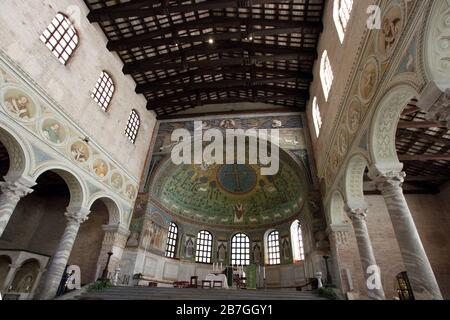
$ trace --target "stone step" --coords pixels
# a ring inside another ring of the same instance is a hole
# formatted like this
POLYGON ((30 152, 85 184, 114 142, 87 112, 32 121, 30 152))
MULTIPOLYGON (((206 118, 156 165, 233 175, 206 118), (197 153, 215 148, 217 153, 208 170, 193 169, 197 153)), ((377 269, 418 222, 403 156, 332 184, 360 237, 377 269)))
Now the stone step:
POLYGON ((78 299, 92 299, 115 300, 205 300, 324 300, 311 292, 302 292, 294 290, 238 290, 232 289, 228 290, 222 289, 203 289, 159 288, 137 287, 114 287, 99 291, 87 293, 83 293, 78 299))

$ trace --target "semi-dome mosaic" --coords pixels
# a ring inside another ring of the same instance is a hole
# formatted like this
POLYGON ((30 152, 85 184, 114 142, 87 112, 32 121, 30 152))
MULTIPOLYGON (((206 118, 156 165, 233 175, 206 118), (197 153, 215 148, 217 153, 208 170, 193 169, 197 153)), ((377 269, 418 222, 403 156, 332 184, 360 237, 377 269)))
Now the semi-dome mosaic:
POLYGON ((246 225, 259 226, 280 223, 290 219, 299 212, 303 204, 303 193, 304 189, 299 166, 286 154, 280 157, 280 167, 277 175, 269 176, 262 176, 260 165, 246 164, 202 165, 174 165, 170 158, 162 163, 155 174, 151 188, 151 199, 168 213, 188 221, 213 226, 233 226, 246 225))

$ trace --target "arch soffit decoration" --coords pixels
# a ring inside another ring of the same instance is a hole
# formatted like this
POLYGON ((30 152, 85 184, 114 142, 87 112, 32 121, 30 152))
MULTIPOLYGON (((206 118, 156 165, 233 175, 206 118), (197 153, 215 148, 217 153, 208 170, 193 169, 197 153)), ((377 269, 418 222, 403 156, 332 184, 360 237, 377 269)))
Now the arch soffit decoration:
POLYGON ((345 202, 343 194, 341 190, 335 190, 329 194, 331 194, 331 195, 328 201, 328 205, 326 206, 327 210, 326 215, 327 213, 327 219, 329 223, 329 224, 333 225, 338 224, 343 224, 344 222, 344 212, 345 202))
POLYGON ((402 111, 410 100, 418 96, 418 91, 410 84, 404 83, 394 85, 390 88, 377 105, 379 106, 375 112, 371 121, 369 139, 369 147, 371 167, 381 172, 396 170, 401 170, 403 166, 398 159, 395 142, 395 137, 398 123, 402 111))
POLYGON ((94 194, 90 196, 88 203, 88 208, 91 208, 94 203, 98 200, 102 201, 105 206, 107 207, 109 219, 109 225, 121 225, 126 224, 127 220, 125 216, 125 210, 114 197, 108 194, 101 192, 94 194))
POLYGON ((70 200, 69 207, 76 208, 88 208, 87 203, 89 196, 89 192, 85 182, 76 172, 69 167, 60 163, 56 161, 49 161, 40 166, 33 172, 32 176, 35 181, 44 173, 48 171, 51 171, 59 175, 66 183, 69 189, 70 193, 70 200))
POLYGON ((442 91, 450 88, 450 39, 450 3, 447 1, 431 1, 426 17, 424 26, 421 30, 420 40, 421 52, 420 63, 427 82, 434 81, 442 91))
POLYGON ((28 178, 30 177, 30 173, 33 161, 33 154, 30 146, 25 140, 21 139, 21 135, 17 133, 14 129, 2 122, 0 122, 0 141, 5 147, 7 149, 8 155, 10 158, 10 168, 6 176, 8 180, 16 180, 21 177, 28 178))
POLYGON ((344 182, 344 197, 345 205, 351 208, 366 208, 367 205, 364 199, 364 191, 363 179, 365 170, 368 166, 368 161, 364 155, 358 153, 353 155, 352 155, 346 166, 344 182))

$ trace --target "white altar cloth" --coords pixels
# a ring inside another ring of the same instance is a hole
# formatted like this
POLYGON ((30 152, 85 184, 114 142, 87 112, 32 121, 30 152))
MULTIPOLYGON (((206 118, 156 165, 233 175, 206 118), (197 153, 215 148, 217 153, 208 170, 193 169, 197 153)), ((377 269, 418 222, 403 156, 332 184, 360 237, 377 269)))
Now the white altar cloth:
POLYGON ((211 281, 211 285, 213 285, 213 281, 222 281, 223 288, 228 289, 229 289, 227 281, 227 279, 226 275, 222 274, 214 275, 216 274, 208 274, 205 278, 206 281, 211 281))

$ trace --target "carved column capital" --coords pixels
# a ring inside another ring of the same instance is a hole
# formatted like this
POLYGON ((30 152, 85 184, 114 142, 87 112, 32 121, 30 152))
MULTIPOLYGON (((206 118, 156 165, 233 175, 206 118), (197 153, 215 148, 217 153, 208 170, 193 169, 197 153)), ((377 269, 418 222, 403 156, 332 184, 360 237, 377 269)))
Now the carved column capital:
POLYGON ((91 211, 85 208, 67 208, 66 211, 65 215, 67 219, 69 224, 79 225, 88 219, 88 216, 90 212, 91 211))
POLYGON ((23 197, 35 191, 28 186, 18 181, 6 181, 4 182, 0 182, 0 188, 2 193, 9 199, 14 200, 17 202, 23 197))
POLYGON ((353 222, 366 222, 367 218, 368 209, 366 208, 352 208, 346 207, 346 212, 348 216, 352 221, 353 222))
POLYGON ((406 177, 406 173, 401 171, 400 172, 390 171, 388 172, 377 172, 374 176, 373 173, 370 177, 374 182, 378 190, 382 192, 386 196, 400 192, 402 193, 403 191, 402 187, 406 177))

